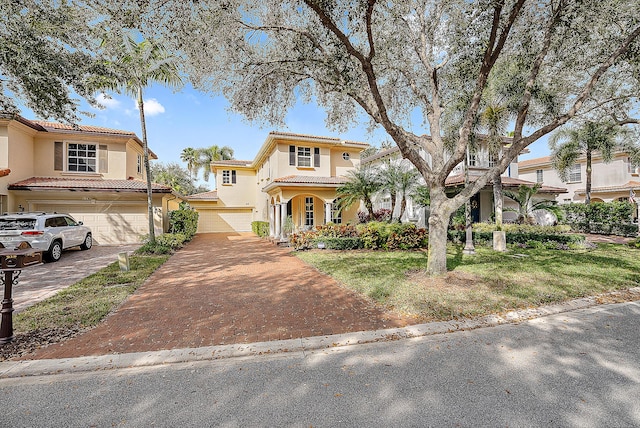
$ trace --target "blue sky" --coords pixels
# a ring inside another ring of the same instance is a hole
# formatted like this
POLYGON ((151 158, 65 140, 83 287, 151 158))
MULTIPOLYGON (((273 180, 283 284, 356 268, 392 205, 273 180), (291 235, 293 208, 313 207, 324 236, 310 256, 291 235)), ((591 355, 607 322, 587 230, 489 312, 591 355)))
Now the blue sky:
MULTIPOLYGON (((264 125, 249 123, 240 116, 227 110, 228 104, 225 99, 196 91, 188 86, 177 92, 155 84, 145 92, 145 107, 148 139, 151 150, 157 154, 159 163, 177 162, 185 166, 179 157, 185 147, 202 148, 215 144, 219 146, 229 146, 234 150, 236 159, 252 160, 263 143, 268 133, 273 130, 324 136, 330 136, 357 141, 362 141, 377 146, 383 141, 389 139, 382 129, 375 130, 372 134, 367 131, 367 124, 365 120, 345 133, 330 131, 325 124, 325 112, 315 105, 298 103, 290 112, 286 119, 286 127, 278 129, 264 125)), ((132 131, 141 137, 139 117, 135 102, 132 98, 123 95, 111 94, 112 98, 102 101, 106 108, 102 110, 96 110, 83 103, 81 109, 95 113, 94 117, 82 116, 82 124, 92 125, 132 131)), ((547 140, 540 140, 529 147, 531 153, 520 157, 524 159, 548 155, 547 140)), ((34 119, 34 114, 25 108, 22 113, 24 117, 34 119)), ((200 182, 213 189, 214 183, 211 176, 209 183, 200 182)))

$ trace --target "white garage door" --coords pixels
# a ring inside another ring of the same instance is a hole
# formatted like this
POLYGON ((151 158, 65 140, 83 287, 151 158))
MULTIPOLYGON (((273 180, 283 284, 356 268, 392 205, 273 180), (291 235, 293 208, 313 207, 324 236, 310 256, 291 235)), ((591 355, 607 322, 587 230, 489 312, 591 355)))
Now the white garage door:
POLYGON ((239 209, 235 210, 211 210, 204 209, 198 210, 199 216, 197 233, 228 232, 246 232, 251 231, 252 213, 252 209, 246 210, 239 209))
POLYGON ((102 245, 128 243, 139 243, 144 235, 148 235, 148 226, 146 205, 108 205, 87 203, 81 204, 55 205, 51 204, 36 204, 35 210, 46 212, 57 212, 68 213, 85 225, 91 228, 93 237, 95 242, 102 245))

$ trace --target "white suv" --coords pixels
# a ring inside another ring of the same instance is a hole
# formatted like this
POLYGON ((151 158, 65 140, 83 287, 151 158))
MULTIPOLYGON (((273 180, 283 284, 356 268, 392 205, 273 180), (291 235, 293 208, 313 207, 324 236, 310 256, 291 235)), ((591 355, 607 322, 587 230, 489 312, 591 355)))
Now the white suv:
POLYGON ((89 250, 93 245, 91 230, 75 220, 69 214, 47 213, 14 213, 0 215, 0 243, 7 248, 13 248, 22 241, 27 241, 32 247, 43 251, 43 256, 46 261, 54 262, 60 259, 63 249, 79 246, 83 250, 89 250))

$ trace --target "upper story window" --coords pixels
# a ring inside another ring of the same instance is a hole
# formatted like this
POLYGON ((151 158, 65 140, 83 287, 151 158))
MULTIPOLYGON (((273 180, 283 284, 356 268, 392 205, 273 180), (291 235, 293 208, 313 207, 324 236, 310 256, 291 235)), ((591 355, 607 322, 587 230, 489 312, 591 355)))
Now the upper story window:
POLYGON ((138 154, 137 157, 137 172, 138 174, 142 174, 142 155, 138 154))
POLYGON ((222 184, 236 184, 237 179, 236 178, 236 171, 234 170, 223 170, 222 173, 222 184))
POLYGON ((497 163, 498 159, 498 155, 494 153, 489 153, 488 160, 488 167, 490 168, 494 167, 497 163))
POLYGON ((627 159, 628 169, 628 173, 635 174, 637 174, 639 165, 634 163, 632 159, 629 156, 627 159))
POLYGON ((581 171, 580 164, 574 164, 569 171, 568 181, 571 182, 580 182, 581 180, 581 171))
POLYGON ((316 147, 317 148, 305 147, 298 147, 291 145, 293 146, 289 146, 289 165, 294 166, 305 168, 316 167, 320 167, 320 149, 316 147))
POLYGON ((307 147, 298 147, 297 150, 297 158, 298 166, 301 167, 310 167, 311 165, 311 148, 307 147))
POLYGON ((346 152, 345 151, 342 155, 342 158, 346 161, 348 161, 350 158, 350 153, 346 152))
POLYGON ((97 172, 97 144, 87 144, 69 143, 67 149, 67 157, 68 171, 77 172, 97 172))
POLYGON ((542 169, 538 169, 537 171, 536 169, 536 182, 538 183, 542 183, 543 181, 543 171, 542 169))
POLYGON ((100 145, 93 143, 75 143, 59 142, 54 142, 54 170, 58 171, 86 173, 108 173, 108 145, 100 145))
POLYGON ((475 167, 477 164, 477 157, 475 153, 470 153, 469 156, 469 166, 475 167))

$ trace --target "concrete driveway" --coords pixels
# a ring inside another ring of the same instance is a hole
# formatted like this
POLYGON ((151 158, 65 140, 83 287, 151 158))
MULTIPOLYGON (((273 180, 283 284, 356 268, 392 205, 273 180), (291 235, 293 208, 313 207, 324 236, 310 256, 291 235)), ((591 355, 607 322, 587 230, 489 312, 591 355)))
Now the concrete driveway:
POLYGON ((44 264, 24 269, 19 278, 18 284, 13 287, 14 309, 16 313, 50 296, 116 261, 119 252, 131 252, 138 248, 140 244, 128 244, 126 245, 95 245, 90 250, 84 251, 77 249, 65 250, 62 257, 58 262, 44 264))

